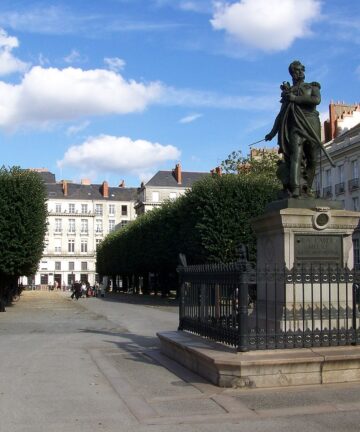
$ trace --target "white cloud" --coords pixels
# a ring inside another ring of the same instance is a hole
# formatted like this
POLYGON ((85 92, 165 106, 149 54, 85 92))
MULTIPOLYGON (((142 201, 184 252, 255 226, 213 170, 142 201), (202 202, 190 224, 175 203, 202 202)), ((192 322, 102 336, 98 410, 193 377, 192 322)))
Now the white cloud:
POLYGON ((261 96, 251 94, 239 96, 235 95, 230 96, 210 91, 201 91, 190 89, 178 89, 171 87, 164 87, 162 95, 158 102, 160 104, 171 106, 178 106, 202 108, 229 109, 241 109, 258 111, 272 109, 278 105, 277 101, 278 95, 275 93, 268 93, 261 96))
POLYGON ((161 96, 163 89, 159 83, 142 84, 133 80, 127 81, 122 76, 111 71, 99 69, 89 70, 69 67, 64 69, 50 68, 44 68, 37 65, 24 75, 22 82, 16 85, 10 84, 0 81, 0 126, 11 128, 20 125, 35 125, 46 126, 50 123, 68 120, 72 120, 86 116, 95 115, 124 114, 143 111, 150 103, 156 101, 161 96))
POLYGON ((84 172, 92 173, 101 172, 130 173, 138 175, 141 179, 145 178, 149 172, 164 162, 171 160, 178 160, 180 156, 180 151, 175 147, 171 145, 162 145, 158 143, 154 143, 144 140, 133 140, 128 137, 120 137, 105 135, 95 137, 91 137, 81 145, 76 145, 69 148, 62 160, 57 162, 59 168, 70 167, 75 167, 84 172))
POLYGON ((195 114, 191 114, 187 116, 186 116, 179 120, 179 123, 184 124, 191 123, 202 117, 203 115, 199 113, 193 113, 195 114))
POLYGON ((104 62, 108 67, 111 70, 115 72, 117 72, 124 69, 126 62, 122 59, 117 57, 111 58, 106 57, 105 59, 104 57, 104 62))
POLYGON ((185 0, 180 2, 178 7, 183 10, 186 11, 197 12, 202 13, 206 13, 211 11, 211 4, 207 1, 196 0, 196 1, 185 0))
POLYGON ((229 4, 222 2, 217 2, 215 12, 211 24, 215 30, 223 30, 242 44, 265 51, 280 51, 289 48, 296 39, 304 37, 310 34, 310 24, 320 17, 321 5, 319 0, 277 0, 240 0, 235 3, 229 4))
POLYGON ((73 49, 72 49, 71 53, 65 57, 64 56, 64 60, 65 62, 70 64, 83 61, 85 60, 77 50, 73 49))
POLYGON ((72 136, 70 135, 75 135, 84 130, 90 125, 90 123, 89 121, 85 121, 75 125, 69 126, 66 132, 67 135, 72 136))
POLYGON ((5 30, 0 28, 0 76, 7 75, 16 72, 24 72, 29 66, 28 64, 15 57, 12 53, 13 49, 18 47, 19 45, 18 39, 16 37, 8 36, 5 30))

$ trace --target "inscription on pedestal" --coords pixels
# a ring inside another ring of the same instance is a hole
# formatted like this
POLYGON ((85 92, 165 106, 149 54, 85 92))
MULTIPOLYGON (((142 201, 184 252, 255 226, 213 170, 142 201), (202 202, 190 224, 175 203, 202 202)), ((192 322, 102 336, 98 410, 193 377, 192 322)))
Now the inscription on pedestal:
POLYGON ((328 263, 337 264, 342 267, 343 263, 343 253, 342 246, 343 240, 341 235, 302 235, 296 234, 295 236, 294 249, 295 263, 304 263, 308 264, 317 263, 328 263))

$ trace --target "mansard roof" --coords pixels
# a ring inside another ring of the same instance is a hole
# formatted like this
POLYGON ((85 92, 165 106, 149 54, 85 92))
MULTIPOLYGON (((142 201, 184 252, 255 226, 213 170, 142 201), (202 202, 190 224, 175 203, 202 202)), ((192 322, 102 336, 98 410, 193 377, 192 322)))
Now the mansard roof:
POLYGON ((182 171, 181 175, 182 179, 181 183, 179 185, 176 179, 173 171, 158 171, 146 184, 145 186, 158 187, 164 187, 191 188, 195 182, 205 177, 210 175, 209 173, 199 172, 190 172, 182 171))
POLYGON ((54 183, 56 184, 48 183, 46 185, 48 194, 48 198, 55 199, 80 200, 93 200, 116 201, 135 201, 137 198, 138 188, 112 187, 109 186, 109 197, 105 198, 101 192, 102 188, 102 184, 96 184, 86 185, 67 182, 67 195, 64 195, 62 183, 54 183))

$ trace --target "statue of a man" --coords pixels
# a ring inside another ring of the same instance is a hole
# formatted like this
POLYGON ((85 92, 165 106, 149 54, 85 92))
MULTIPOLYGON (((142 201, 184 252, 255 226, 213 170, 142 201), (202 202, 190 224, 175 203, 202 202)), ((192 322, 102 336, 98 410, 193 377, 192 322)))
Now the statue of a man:
POLYGON ((317 149, 321 146, 321 130, 319 114, 315 107, 321 103, 320 84, 316 82, 308 83, 304 82, 305 78, 305 67, 298 61, 293 61, 289 66, 289 72, 292 78, 293 84, 285 82, 281 85, 281 101, 282 105, 271 132, 264 137, 266 141, 272 140, 274 136, 278 134, 279 153, 283 153, 283 160, 279 162, 278 175, 283 184, 285 193, 296 198, 302 195, 309 196, 313 195, 311 189, 315 174, 317 149))

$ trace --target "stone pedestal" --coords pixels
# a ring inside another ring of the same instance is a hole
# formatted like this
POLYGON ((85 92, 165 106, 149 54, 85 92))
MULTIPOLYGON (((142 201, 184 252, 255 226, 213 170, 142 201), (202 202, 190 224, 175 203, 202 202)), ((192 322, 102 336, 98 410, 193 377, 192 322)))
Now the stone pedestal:
POLYGON ((258 319, 260 328, 266 327, 266 331, 311 331, 329 329, 351 328, 352 323, 352 282, 347 278, 346 269, 353 269, 353 250, 352 235, 359 222, 359 213, 341 209, 340 202, 310 199, 288 199, 270 204, 263 215, 253 220, 253 226, 257 236, 257 265, 258 271, 257 294, 258 319), (286 270, 294 270, 290 277, 286 270))
POLYGON ((341 202, 310 199, 290 199, 271 203, 266 210, 264 214, 253 221, 253 227, 257 236, 257 262, 259 269, 268 266, 285 266, 289 269, 293 268, 295 263, 302 264, 320 263, 327 264, 332 263, 344 267, 353 268, 353 256, 352 235, 359 222, 359 213, 340 209, 341 202))

